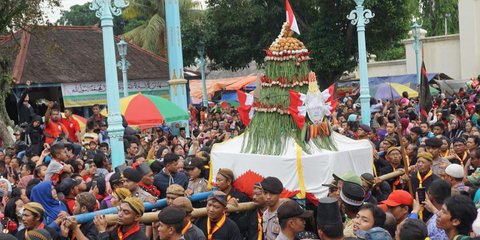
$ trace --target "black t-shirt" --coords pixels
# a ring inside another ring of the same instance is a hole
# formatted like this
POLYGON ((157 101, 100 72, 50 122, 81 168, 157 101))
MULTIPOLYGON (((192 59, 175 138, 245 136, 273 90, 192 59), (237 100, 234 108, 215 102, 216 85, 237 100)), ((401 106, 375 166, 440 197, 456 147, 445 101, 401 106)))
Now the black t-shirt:
MULTIPOLYGON (((242 236, 238 227, 235 223, 235 222, 230 219, 227 217, 225 222, 224 225, 213 234, 212 240, 242 240, 242 236)), ((199 227, 208 239, 207 222, 208 217, 203 217, 205 218, 201 218, 196 221, 195 225, 199 227)))

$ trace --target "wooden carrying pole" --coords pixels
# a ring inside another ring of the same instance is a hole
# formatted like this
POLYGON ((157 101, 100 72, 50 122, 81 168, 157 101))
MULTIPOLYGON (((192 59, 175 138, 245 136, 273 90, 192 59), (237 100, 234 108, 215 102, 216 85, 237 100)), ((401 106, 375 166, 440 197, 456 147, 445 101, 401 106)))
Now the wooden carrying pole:
POLYGON ((401 176, 405 174, 405 171, 402 169, 398 169, 398 170, 388 173, 379 177, 380 179, 384 181, 389 179, 394 178, 401 176))
MULTIPOLYGON (((228 205, 227 212, 235 212, 248 211, 253 209, 257 206, 252 202, 248 202, 244 203, 239 203, 237 208, 231 205, 228 205)), ((158 215, 159 211, 154 212, 150 212, 144 213, 141 219, 141 223, 149 224, 158 221, 158 215)), ((400 169, 393 172, 383 175, 378 178, 385 180, 398 177, 405 174, 404 170, 400 169)), ((207 212, 206 208, 199 208, 194 210, 192 213, 192 218, 198 218, 206 216, 207 212)), ((110 214, 105 216, 107 220, 108 225, 112 225, 117 224, 118 214, 110 214)))
MULTIPOLYGON (((397 133, 399 137, 400 144, 403 162, 404 164, 404 171, 408 178, 407 182, 408 188, 409 193, 414 197, 412 185, 410 180, 409 165, 409 161, 407 161, 407 157, 405 144, 402 142, 403 136, 401 128, 401 124, 399 127, 397 125, 397 133)), ((400 118, 399 116, 397 103, 393 100, 393 92, 392 94, 392 102, 394 102, 393 106, 395 115, 396 122, 400 125, 400 118)))
MULTIPOLYGON (((252 202, 248 202, 244 203, 239 203, 237 208, 231 205, 228 206, 227 212, 235 212, 246 211, 254 209, 257 206, 252 202)), ((143 223, 148 224, 158 221, 158 217, 159 211, 155 212, 150 212, 144 213, 141 219, 142 224, 143 223)), ((206 208, 199 208, 194 210, 192 213, 192 217, 195 218, 203 217, 207 215, 207 211, 206 208)), ((109 214, 111 215, 106 215, 106 220, 107 218, 108 225, 113 225, 117 223, 118 215, 119 214, 109 214)))

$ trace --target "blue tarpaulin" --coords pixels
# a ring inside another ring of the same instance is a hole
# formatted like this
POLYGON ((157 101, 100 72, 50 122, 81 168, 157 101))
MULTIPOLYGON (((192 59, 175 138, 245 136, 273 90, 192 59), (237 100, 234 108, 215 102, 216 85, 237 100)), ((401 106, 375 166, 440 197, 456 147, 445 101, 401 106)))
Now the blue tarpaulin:
POLYGON ((238 97, 236 91, 232 91, 234 92, 225 92, 223 93, 221 98, 221 102, 226 101, 237 101, 238 103, 238 97))
MULTIPOLYGON (((393 83, 406 84, 410 84, 409 88, 415 89, 418 84, 416 74, 407 74, 405 75, 388 76, 380 77, 370 77, 369 80, 369 87, 371 87, 384 83, 389 83, 389 82, 393 83)), ((428 76, 428 80, 430 81, 438 75, 438 73, 429 73, 428 76)))
POLYGON ((244 87, 245 90, 247 91, 251 91, 256 89, 256 82, 254 82, 244 87))

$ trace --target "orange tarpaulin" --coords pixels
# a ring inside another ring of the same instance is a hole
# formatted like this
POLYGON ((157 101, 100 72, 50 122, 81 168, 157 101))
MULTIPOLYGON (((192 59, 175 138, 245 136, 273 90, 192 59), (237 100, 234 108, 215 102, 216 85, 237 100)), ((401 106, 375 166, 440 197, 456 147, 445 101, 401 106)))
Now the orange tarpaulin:
MULTIPOLYGON (((228 78, 224 79, 206 80, 207 92, 209 101, 215 93, 215 92, 219 91, 223 89, 229 91, 233 91, 241 89, 246 86, 250 84, 255 82, 257 78, 256 76, 242 76, 244 77, 228 78)), ((189 80, 190 93, 191 97, 201 99, 202 97, 202 80, 189 80)))

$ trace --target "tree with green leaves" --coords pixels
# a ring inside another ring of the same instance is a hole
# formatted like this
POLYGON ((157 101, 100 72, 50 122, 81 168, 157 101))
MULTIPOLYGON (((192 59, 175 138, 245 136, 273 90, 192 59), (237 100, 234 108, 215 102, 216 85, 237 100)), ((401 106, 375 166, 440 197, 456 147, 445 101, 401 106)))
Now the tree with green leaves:
MULTIPOLYGON (((0 34, 12 33, 17 30, 42 23, 49 23, 44 18, 45 12, 48 8, 57 7, 61 4, 59 0, 2 0, 0 3, 0 34)), ((8 57, 4 56, 0 56, 0 137, 3 142, 3 146, 10 146, 13 144, 13 140, 7 128, 9 126, 13 126, 13 122, 8 115, 5 104, 5 100, 10 93, 14 84, 14 81, 11 74, 11 66, 13 65, 8 57)))
POLYGON ((44 16, 45 11, 49 8, 56 7, 60 6, 60 0, 2 0, 0 3, 0 33, 4 33, 32 25, 36 25, 42 23, 46 23, 44 16))
MULTIPOLYGON (((129 21, 136 19, 139 25, 135 28, 125 33, 125 38, 129 41, 145 49, 158 54, 162 56, 166 56, 166 31, 165 8, 165 0, 132 0, 123 13, 123 18, 129 21)), ((202 15, 202 11, 195 8, 199 6, 198 1, 188 0, 180 0, 179 2, 181 21, 184 22, 202 15)))
POLYGON ((418 21, 427 32, 427 36, 436 36, 445 34, 445 19, 447 20, 448 34, 454 34, 459 33, 458 0, 418 0, 419 4, 419 8, 418 21))
MULTIPOLYGON (((276 36, 275 29, 279 29, 285 19, 285 1, 258 0, 232 1, 228 0, 209 0, 205 20, 196 26, 205 30, 201 31, 194 29, 185 28, 183 32, 184 39, 192 37, 205 40, 206 46, 206 52, 211 62, 211 68, 218 68, 235 70, 245 67, 253 60, 262 65, 265 55, 263 51, 276 36), (204 35, 198 35, 199 31, 204 35)), ((308 0, 304 1, 290 1, 299 24, 301 35, 297 37, 302 40, 311 52, 311 67, 316 72, 322 87, 326 87, 340 77, 344 71, 352 71, 357 64, 357 34, 356 29, 346 17, 355 7, 354 1, 350 0, 322 1, 308 0)), ((371 9, 376 15, 366 27, 367 51, 379 55, 392 48, 401 40, 407 37, 413 15, 416 9, 416 0, 365 0, 365 7, 371 9)), ((193 50, 191 46, 186 45, 184 50, 189 51, 193 50)), ((183 42, 196 42, 191 40, 183 42)))
MULTIPOLYGON (((72 6, 69 10, 62 10, 60 19, 55 24, 62 25, 85 26, 89 26, 98 24, 100 27, 100 19, 95 15, 95 11, 91 11, 89 7, 91 3, 86 3, 82 5, 76 5, 72 6)), ((127 31, 131 30, 139 25, 136 21, 126 21, 120 16, 114 16, 113 20, 114 22, 113 30, 115 35, 120 35, 127 31)))

